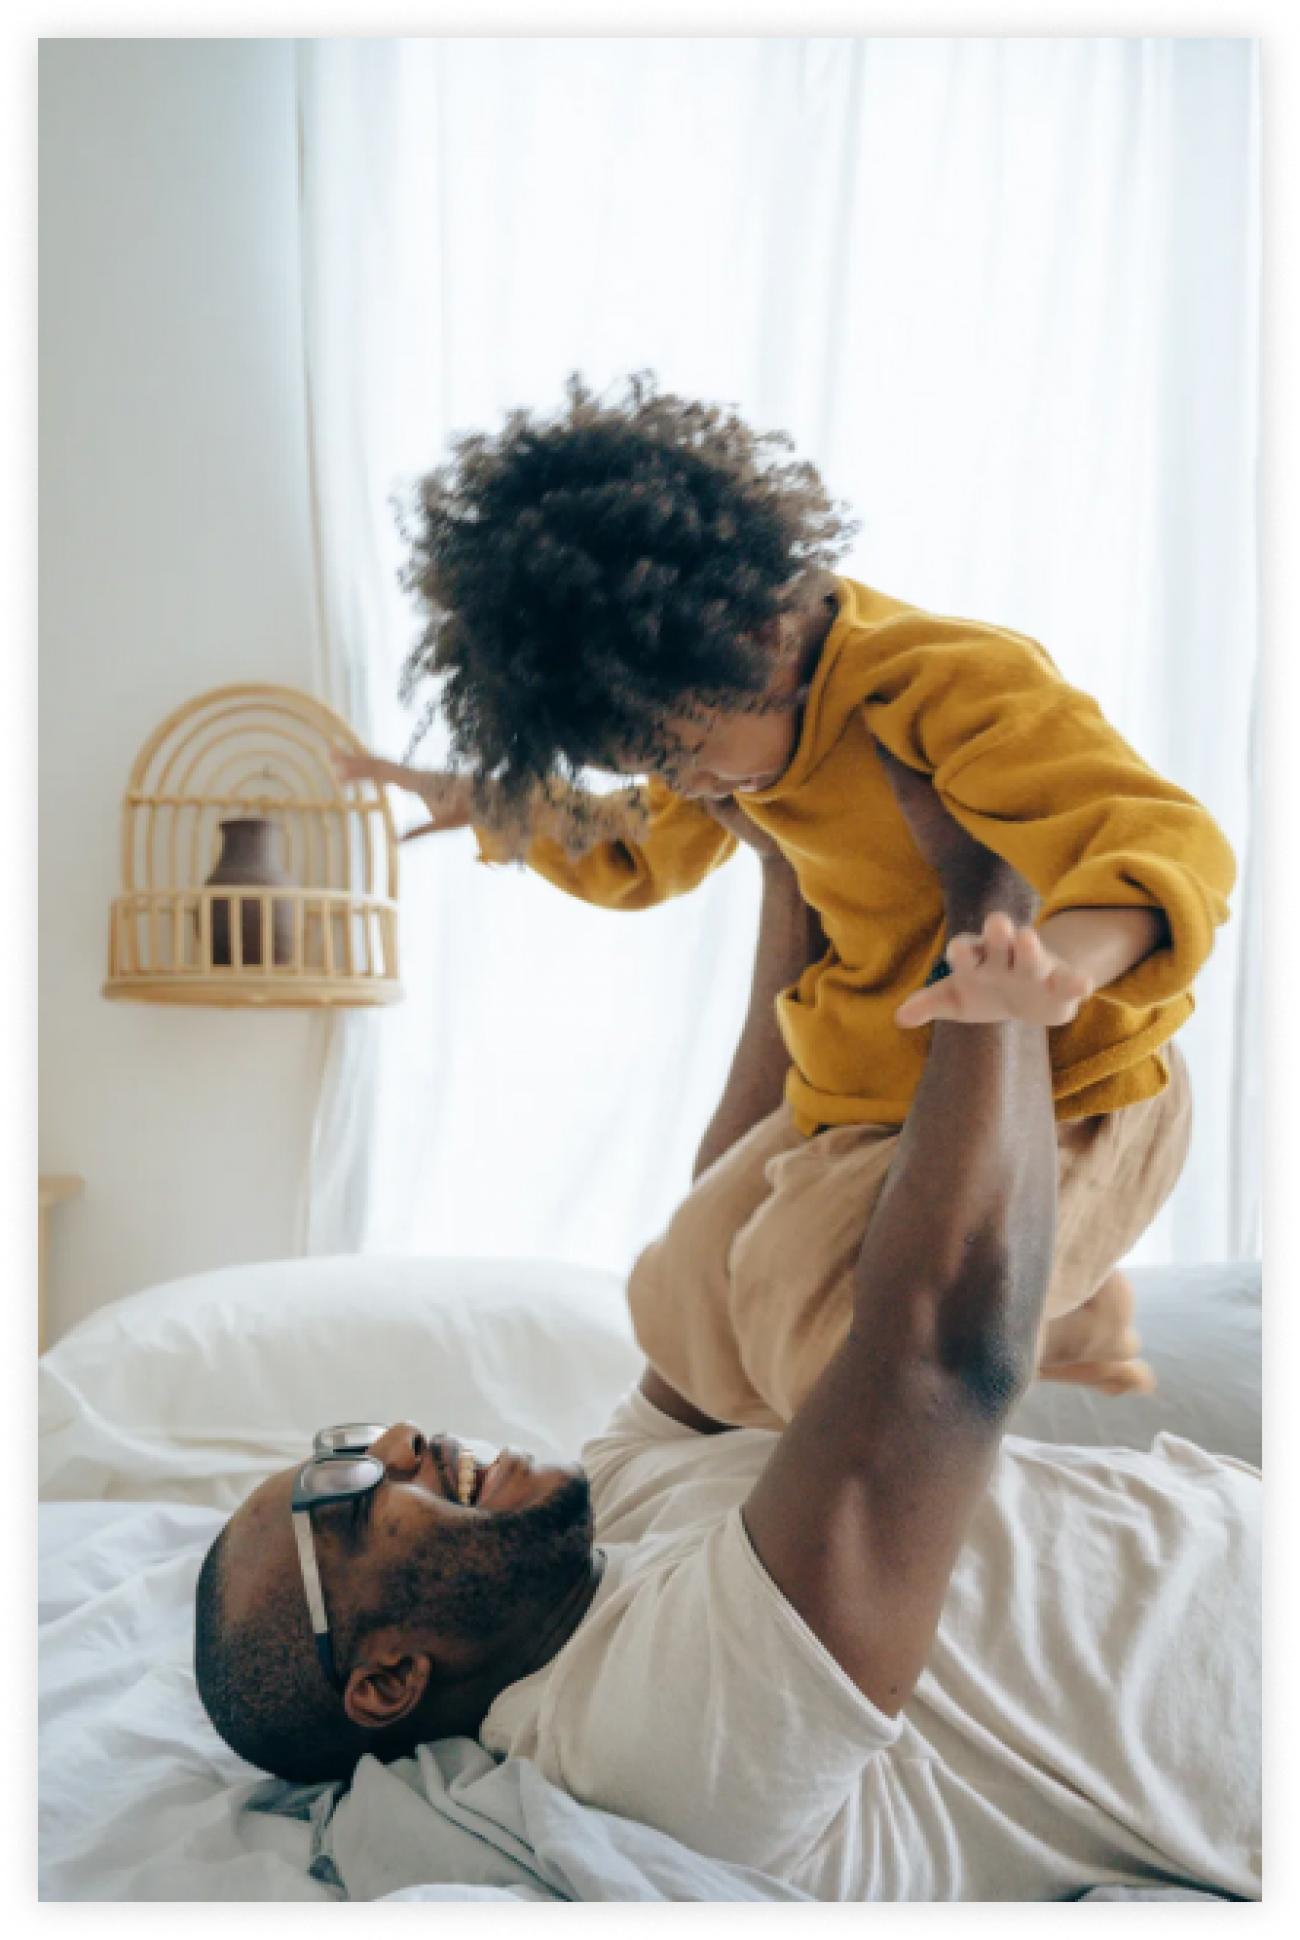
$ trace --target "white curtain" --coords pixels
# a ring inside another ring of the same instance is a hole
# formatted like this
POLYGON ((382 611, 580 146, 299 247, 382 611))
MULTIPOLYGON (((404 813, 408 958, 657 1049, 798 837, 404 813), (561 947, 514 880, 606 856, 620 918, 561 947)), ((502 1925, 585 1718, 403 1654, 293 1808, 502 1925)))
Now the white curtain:
MULTIPOLYGON (((1177 1196, 1134 1258, 1192 1260, 1253 1253, 1258 1246, 1258 896, 1249 729, 1256 670, 1258 51, 1250 40, 738 39, 309 40, 299 44, 304 323, 319 561, 323 687, 383 753, 401 754, 410 724, 396 703, 397 673, 418 621, 396 584, 402 555, 389 501, 395 487, 441 460, 455 430, 497 426, 509 406, 554 407, 571 368, 602 385, 647 365, 673 390, 734 402, 756 427, 785 427, 864 523, 846 571, 920 606, 1005 623, 1037 637, 1148 759, 1211 806, 1244 863, 1234 919, 1199 983, 1199 1011, 1183 1036, 1198 1100, 1194 1149, 1177 1196)), ((522 872, 481 868, 464 834, 425 840, 403 851, 403 1006, 330 1019, 306 1213, 307 1248, 552 1255, 622 1268, 671 1211, 724 1078, 743 1011, 756 923, 757 873, 746 855, 678 905, 624 918, 588 909, 522 872)))

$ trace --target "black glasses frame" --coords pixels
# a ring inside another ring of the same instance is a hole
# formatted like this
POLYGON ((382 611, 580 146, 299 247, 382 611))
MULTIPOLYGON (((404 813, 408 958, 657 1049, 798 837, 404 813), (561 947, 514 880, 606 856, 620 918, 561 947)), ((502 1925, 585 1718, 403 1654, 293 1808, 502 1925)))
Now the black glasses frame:
POLYGON ((291 1500, 291 1514, 315 1647, 325 1677, 336 1690, 344 1688, 336 1664, 318 1564, 310 1511, 341 1502, 355 1500, 373 1492, 385 1478, 385 1464, 368 1453, 371 1446, 386 1431, 382 1425, 351 1423, 317 1431, 313 1441, 313 1454, 296 1473, 291 1500), (330 1468, 351 1471, 346 1483, 340 1474, 334 1487, 327 1485, 330 1468))

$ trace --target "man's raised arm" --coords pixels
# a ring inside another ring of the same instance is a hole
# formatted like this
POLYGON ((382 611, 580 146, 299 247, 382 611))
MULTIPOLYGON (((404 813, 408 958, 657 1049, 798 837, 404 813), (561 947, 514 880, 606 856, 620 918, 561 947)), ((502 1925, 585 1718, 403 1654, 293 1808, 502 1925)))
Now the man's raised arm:
MULTIPOLYGON (((715 819, 757 852, 762 874, 762 898, 747 1012, 724 1090, 698 1149, 692 1175, 694 1180, 782 1103, 790 1060, 781 1035, 775 1008, 776 997, 827 951, 827 941, 816 912, 804 902, 794 870, 771 841, 751 824, 733 800, 710 807, 715 819)), ((675 1390, 653 1367, 646 1366, 639 1389, 660 1411, 702 1433, 725 1432, 728 1426, 704 1414, 675 1390)))
MULTIPOLYGON (((1017 1023, 939 1024, 888 1181, 860 1250, 851 1332, 780 1441, 743 1511, 754 1550, 782 1592, 866 1695, 887 1713, 901 1709, 925 1665, 957 1554, 989 1474, 1009 1412, 1031 1377, 1054 1237, 1057 1152, 1045 1029, 1017 1023)), ((1030 967, 1036 960, 1029 885, 957 828, 926 783, 885 756, 897 796, 922 851, 940 872, 950 933, 976 933, 985 949, 1021 951, 1030 967)))
POLYGON ((758 830, 732 801, 712 805, 713 817, 757 853, 762 874, 762 898, 747 1012, 724 1091, 698 1149, 692 1176, 695 1181, 738 1140, 782 1103, 790 1061, 777 1020, 776 999, 786 988, 798 981, 807 967, 825 954, 828 944, 816 911, 805 903, 794 870, 771 839, 758 830))

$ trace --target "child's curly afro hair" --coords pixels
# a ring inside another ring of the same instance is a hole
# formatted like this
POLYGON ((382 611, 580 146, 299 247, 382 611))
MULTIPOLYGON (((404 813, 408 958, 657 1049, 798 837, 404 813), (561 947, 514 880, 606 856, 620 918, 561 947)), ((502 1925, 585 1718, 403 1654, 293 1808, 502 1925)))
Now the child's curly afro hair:
POLYGON ((602 403, 575 373, 566 385, 567 407, 548 420, 516 409, 496 436, 475 433, 455 440, 451 462, 419 480, 401 526, 412 553, 402 584, 416 595, 427 623, 403 670, 402 694, 409 702, 432 676, 441 689, 426 703, 413 747, 440 709, 448 723, 453 764, 468 769, 507 816, 533 794, 617 754, 651 765, 663 749, 663 720, 707 705, 755 703, 772 665, 758 634, 791 599, 792 581, 840 556, 856 529, 829 498, 814 466, 796 461, 786 433, 755 434, 729 409, 661 393, 651 372, 631 375, 621 400, 602 403))

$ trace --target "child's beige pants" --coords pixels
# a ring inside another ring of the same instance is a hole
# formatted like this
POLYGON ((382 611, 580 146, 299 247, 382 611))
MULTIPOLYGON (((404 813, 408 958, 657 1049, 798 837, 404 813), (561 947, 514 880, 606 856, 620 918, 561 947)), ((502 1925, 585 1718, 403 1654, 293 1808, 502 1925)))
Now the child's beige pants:
MULTIPOLYGON (((785 1105, 755 1126, 703 1173, 662 1234, 639 1257, 629 1278, 628 1299, 637 1339, 652 1367, 705 1414, 736 1425, 780 1427, 789 1420, 844 1338, 851 1315, 854 1265, 899 1140, 899 1128, 868 1125, 827 1128, 809 1138, 798 1132, 785 1105)), ((1178 1181, 1191 1137, 1191 1103, 1185 1063, 1169 1042, 1161 1050, 1170 1082, 1157 1096, 1112 1113, 1058 1123, 1060 1178, 1055 1260, 1045 1311, 1053 1319, 1083 1306, 1147 1228, 1178 1181)))

